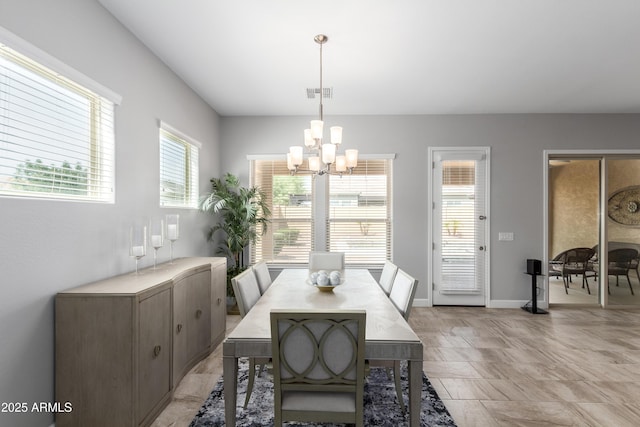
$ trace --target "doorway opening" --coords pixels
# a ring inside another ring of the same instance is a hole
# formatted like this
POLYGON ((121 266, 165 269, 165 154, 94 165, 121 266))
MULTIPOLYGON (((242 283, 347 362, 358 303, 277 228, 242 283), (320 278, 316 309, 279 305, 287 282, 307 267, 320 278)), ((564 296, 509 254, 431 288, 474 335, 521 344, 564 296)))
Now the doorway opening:
POLYGON ((545 284, 549 305, 595 305, 605 307, 640 307, 640 187, 640 152, 550 152, 545 152, 546 173, 545 202, 545 255, 548 266, 545 284))

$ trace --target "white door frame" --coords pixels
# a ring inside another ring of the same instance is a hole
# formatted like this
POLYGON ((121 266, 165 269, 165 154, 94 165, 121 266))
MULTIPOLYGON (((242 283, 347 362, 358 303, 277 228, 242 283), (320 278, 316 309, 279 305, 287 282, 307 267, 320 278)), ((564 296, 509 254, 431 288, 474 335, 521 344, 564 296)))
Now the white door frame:
MULTIPOLYGON (((585 158, 592 157, 595 159, 601 159, 605 157, 618 157, 629 156, 640 157, 640 150, 544 150, 543 153, 543 230, 543 247, 542 272, 548 272, 549 252, 548 254, 549 212, 549 157, 585 158)), ((599 247, 604 248, 603 242, 608 242, 606 219, 608 216, 607 208, 608 196, 607 191, 601 191, 600 196, 599 217, 604 220, 600 220, 600 236, 599 247)), ((538 301, 538 307, 549 309, 549 279, 548 275, 543 273, 544 283, 544 298, 538 301)), ((603 161, 601 165, 600 187, 606 189, 608 185, 607 161, 603 161)), ((599 286, 600 296, 600 306, 611 308, 608 304, 608 295, 606 291, 606 286, 599 286)), ((600 261, 606 265, 607 259, 607 253, 603 253, 600 261)), ((628 306, 613 306, 616 308, 628 308, 628 306)), ((598 280, 601 280, 602 275, 599 275, 598 280)))
POLYGON ((466 147, 428 147, 428 153, 429 181, 427 187, 428 192, 427 197, 428 215, 427 236, 427 281, 428 297, 427 306, 432 308, 433 304, 433 244, 434 240, 433 231, 433 211, 434 201, 432 177, 433 177, 434 153, 438 151, 483 151, 486 159, 486 173, 485 177, 486 199, 485 210, 487 219, 486 224, 486 241, 487 243, 485 247, 486 257, 485 275, 484 279, 485 287, 484 291, 485 307, 490 308, 490 265, 491 245, 489 244, 490 240, 490 225, 491 221, 490 206, 490 179, 491 175, 490 170, 490 159, 491 147, 485 146, 470 146, 466 147))

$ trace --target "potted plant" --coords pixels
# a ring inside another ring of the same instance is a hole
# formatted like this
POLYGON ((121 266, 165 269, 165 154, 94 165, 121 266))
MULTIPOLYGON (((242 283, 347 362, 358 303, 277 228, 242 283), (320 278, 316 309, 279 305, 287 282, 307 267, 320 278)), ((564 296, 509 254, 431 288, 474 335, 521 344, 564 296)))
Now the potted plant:
MULTIPOLYGON (((258 236, 265 233, 271 212, 265 200, 265 194, 256 186, 247 188, 241 186, 238 178, 228 172, 223 178, 211 178, 211 191, 200 200, 200 209, 212 215, 217 219, 217 223, 209 229, 207 237, 209 241, 218 241, 216 254, 223 254, 229 259, 227 271, 227 297, 234 297, 230 279, 247 268, 244 261, 244 249, 251 243, 255 243, 258 236)), ((233 305, 236 301, 228 301, 233 305)))

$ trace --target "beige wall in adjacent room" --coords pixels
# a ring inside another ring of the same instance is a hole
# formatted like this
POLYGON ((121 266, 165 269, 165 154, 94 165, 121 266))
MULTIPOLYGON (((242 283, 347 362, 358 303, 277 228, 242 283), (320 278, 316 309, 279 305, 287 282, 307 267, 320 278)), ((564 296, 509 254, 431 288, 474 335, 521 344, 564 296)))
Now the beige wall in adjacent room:
MULTIPOLYGON (((640 185, 640 159, 626 159, 624 160, 611 160, 608 165, 609 174, 608 183, 608 197, 610 197, 619 190, 627 187, 640 185)), ((622 225, 608 219, 608 240, 622 242, 640 243, 640 227, 622 225)))

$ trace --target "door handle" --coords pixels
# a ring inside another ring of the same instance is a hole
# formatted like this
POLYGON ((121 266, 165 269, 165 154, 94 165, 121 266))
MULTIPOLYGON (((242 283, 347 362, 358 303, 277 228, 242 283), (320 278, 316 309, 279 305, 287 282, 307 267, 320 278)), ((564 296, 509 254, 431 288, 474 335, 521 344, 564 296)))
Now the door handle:
POLYGON ((479 218, 479 220, 486 220, 486 216, 484 215, 480 215, 479 218))

